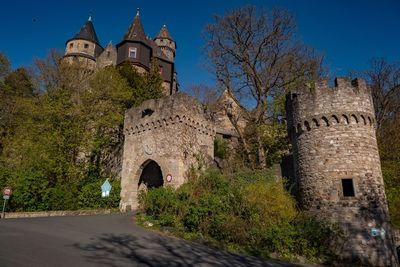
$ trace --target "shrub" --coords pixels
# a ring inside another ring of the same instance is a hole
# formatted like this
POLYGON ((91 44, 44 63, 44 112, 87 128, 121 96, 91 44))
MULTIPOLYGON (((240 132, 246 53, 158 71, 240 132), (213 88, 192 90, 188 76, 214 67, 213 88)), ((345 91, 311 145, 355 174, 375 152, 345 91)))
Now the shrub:
POLYGON ((101 186, 104 182, 104 178, 98 180, 97 181, 86 184, 82 187, 82 189, 78 196, 78 204, 79 208, 116 208, 119 206, 120 196, 120 191, 121 189, 119 180, 109 180, 112 187, 110 193, 110 197, 102 197, 101 186))
POLYGON ((140 206, 145 215, 150 216, 161 226, 173 226, 186 237, 196 238, 214 246, 226 248, 233 248, 237 251, 246 251, 250 254, 268 256, 273 254, 281 258, 292 259, 300 256, 313 260, 333 255, 330 242, 340 234, 338 230, 329 224, 305 216, 296 210, 294 200, 284 188, 284 181, 274 179, 271 171, 244 172, 236 174, 229 178, 214 170, 208 170, 197 178, 189 181, 176 190, 169 188, 159 188, 140 192, 140 206))
POLYGON ((48 210, 48 203, 44 200, 48 199, 48 193, 47 189, 48 185, 48 180, 42 172, 28 169, 29 170, 23 170, 16 172, 12 175, 13 177, 10 185, 13 189, 13 194, 10 200, 9 204, 10 210, 19 211, 27 211, 48 210))
POLYGON ((216 138, 214 141, 214 156, 219 158, 224 159, 228 157, 229 147, 229 141, 226 140, 221 138, 216 138))

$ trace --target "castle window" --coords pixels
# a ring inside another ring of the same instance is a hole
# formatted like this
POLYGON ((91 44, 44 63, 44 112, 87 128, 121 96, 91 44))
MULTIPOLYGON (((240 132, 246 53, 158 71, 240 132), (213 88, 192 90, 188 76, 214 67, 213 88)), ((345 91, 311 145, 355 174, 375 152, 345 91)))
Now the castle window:
POLYGON ((147 116, 151 116, 154 112, 154 111, 150 109, 146 109, 142 111, 142 118, 143 118, 147 116))
POLYGON ((110 51, 107 51, 107 58, 110 58, 110 51))
POLYGON ((135 47, 131 47, 130 46, 129 51, 128 57, 131 58, 135 59, 137 56, 137 48, 135 47))
POLYGON ((354 197, 355 195, 355 193, 353 179, 349 178, 344 178, 346 179, 342 179, 342 183, 343 195, 345 197, 354 197))
POLYGON ((89 44, 85 43, 84 46, 85 49, 89 48, 89 44))
POLYGON ((159 74, 162 75, 163 73, 163 66, 160 65, 159 68, 159 74))
POLYGON ((69 46, 69 48, 73 48, 73 43, 70 43, 69 46))

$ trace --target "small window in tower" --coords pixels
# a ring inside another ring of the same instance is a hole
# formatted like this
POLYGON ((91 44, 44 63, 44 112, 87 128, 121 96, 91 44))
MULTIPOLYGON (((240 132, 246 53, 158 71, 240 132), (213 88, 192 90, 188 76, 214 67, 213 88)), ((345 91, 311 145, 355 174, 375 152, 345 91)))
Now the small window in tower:
POLYGON ((85 49, 89 48, 89 44, 85 43, 84 46, 85 49))
POLYGON ((69 46, 69 48, 73 48, 73 43, 70 43, 69 46))
POLYGON ((345 197, 354 197, 355 195, 355 193, 353 179, 349 178, 345 178, 347 179, 342 179, 342 183, 343 195, 345 197))
POLYGON ((107 58, 110 58, 110 51, 107 51, 107 58))
POLYGON ((141 117, 143 118, 147 116, 151 116, 154 112, 154 111, 150 109, 146 109, 142 111, 142 116, 141 117))
POLYGON ((136 58, 137 56, 137 48, 135 47, 131 47, 130 46, 129 51, 128 57, 131 58, 136 58))
POLYGON ((163 66, 160 65, 159 68, 159 74, 162 75, 163 73, 163 66))

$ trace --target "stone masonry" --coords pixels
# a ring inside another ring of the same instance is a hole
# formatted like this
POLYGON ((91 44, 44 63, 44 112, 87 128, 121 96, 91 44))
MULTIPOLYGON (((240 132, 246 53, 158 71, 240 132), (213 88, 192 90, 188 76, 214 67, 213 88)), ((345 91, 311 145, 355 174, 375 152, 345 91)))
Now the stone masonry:
POLYGON ((364 265, 379 266, 398 266, 389 219, 387 204, 374 126, 375 122, 373 104, 370 92, 364 81, 359 79, 351 80, 344 78, 336 78, 334 88, 329 87, 327 80, 321 80, 313 86, 305 86, 288 94, 286 106, 288 115, 288 128, 293 147, 295 178, 298 187, 300 201, 304 209, 318 217, 330 220, 345 227, 348 238, 342 252, 343 258, 349 260, 360 259, 364 265))
POLYGON ((149 164, 157 165, 162 172, 161 184, 176 187, 184 183, 190 167, 196 165, 199 159, 208 160, 213 160, 213 143, 215 135, 214 125, 207 117, 201 104, 194 99, 183 93, 177 93, 160 99, 145 101, 141 106, 132 108, 125 113, 124 129, 125 135, 121 181, 121 195, 120 210, 125 211, 137 208, 138 202, 138 192, 145 187, 140 181, 142 173, 149 164))

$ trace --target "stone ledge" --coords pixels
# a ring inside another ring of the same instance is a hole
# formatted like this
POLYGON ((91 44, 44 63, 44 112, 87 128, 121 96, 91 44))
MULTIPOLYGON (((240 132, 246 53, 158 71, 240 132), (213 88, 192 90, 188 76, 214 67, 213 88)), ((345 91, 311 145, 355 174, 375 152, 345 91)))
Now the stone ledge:
POLYGON ((75 216, 90 215, 94 215, 109 214, 119 212, 118 210, 106 209, 104 210, 86 210, 64 211, 51 211, 29 212, 11 212, 5 213, 5 219, 25 218, 46 217, 67 216, 75 216))

